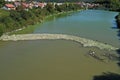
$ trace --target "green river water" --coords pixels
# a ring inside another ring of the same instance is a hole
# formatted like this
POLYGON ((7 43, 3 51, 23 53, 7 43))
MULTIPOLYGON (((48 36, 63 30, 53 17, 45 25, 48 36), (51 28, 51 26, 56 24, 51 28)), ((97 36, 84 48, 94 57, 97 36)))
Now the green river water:
MULTIPOLYGON (((4 42, 0 42, 0 80, 92 80, 93 76, 97 75, 101 75, 103 72, 107 72, 120 73, 120 69, 117 64, 117 60, 111 60, 108 58, 102 56, 104 53, 108 53, 117 54, 117 52, 115 51, 100 50, 100 49, 93 47, 89 47, 85 48, 80 44, 72 41, 60 40, 35 40, 33 41, 18 41, 16 42, 12 41, 4 42), (97 55, 101 56, 106 60, 101 61, 94 58, 95 57, 89 56, 87 53, 91 50, 95 51, 97 55)), ((113 29, 113 27, 116 27, 114 17, 119 13, 115 12, 106 11, 98 10, 85 10, 87 11, 76 12, 66 15, 61 15, 55 16, 49 19, 43 23, 37 26, 34 31, 33 34, 42 33, 58 33, 74 35, 81 36, 85 38, 96 40, 101 41, 99 42, 107 43, 120 48, 119 39, 117 35, 117 29, 113 29)))

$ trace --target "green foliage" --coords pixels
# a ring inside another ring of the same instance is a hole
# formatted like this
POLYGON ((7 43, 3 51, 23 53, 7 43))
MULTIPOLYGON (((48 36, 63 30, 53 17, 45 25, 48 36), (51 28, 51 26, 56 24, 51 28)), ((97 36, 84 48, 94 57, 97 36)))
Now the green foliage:
POLYGON ((63 3, 65 4, 58 6, 59 5, 54 5, 57 7, 55 7, 58 12, 62 12, 66 11, 75 10, 81 9, 82 8, 78 5, 73 3, 63 3))
POLYGON ((4 3, 5 5, 5 0, 0 0, 0 8, 3 7, 4 3))
POLYGON ((23 10, 21 12, 20 10, 21 18, 25 19, 23 20, 28 20, 29 18, 30 16, 31 18, 31 13, 27 11, 23 10))
POLYGON ((120 29, 120 12, 116 17, 116 21, 119 29, 120 29))
POLYGON ((110 0, 110 6, 111 10, 119 10, 120 8, 120 0, 110 0))
POLYGON ((5 32, 7 32, 18 29, 23 27, 27 27, 29 25, 33 25, 38 22, 42 22, 40 21, 44 20, 45 17, 49 15, 54 14, 61 12, 71 11, 81 9, 80 6, 76 5, 78 4, 69 3, 65 3, 62 5, 58 5, 60 6, 56 5, 52 4, 53 3, 48 3, 47 6, 42 9, 41 8, 37 8, 29 9, 28 11, 24 10, 23 9, 22 7, 18 7, 17 10, 5 11, 0 10, 3 12, 1 13, 0 14, 8 13, 10 13, 4 16, 0 16, 0 36, 5 32))
POLYGON ((95 0, 94 2, 102 4, 106 4, 110 3, 110 0, 95 0))
POLYGON ((9 16, 10 13, 8 13, 10 12, 2 9, 0 9, 0 19, 2 17, 9 16))
POLYGON ((21 13, 17 11, 11 11, 10 13, 10 17, 15 21, 19 21, 23 18, 21 18, 21 13))
POLYGON ((46 10, 50 13, 54 13, 55 11, 55 7, 52 3, 48 3, 45 8, 46 8, 46 10))
POLYGON ((0 36, 4 33, 5 27, 3 23, 0 23, 0 36))
POLYGON ((96 0, 95 3, 99 3, 106 7, 107 8, 111 10, 118 11, 120 11, 120 0, 96 0))
POLYGON ((55 10, 59 12, 62 12, 62 8, 56 4, 55 6, 55 10))

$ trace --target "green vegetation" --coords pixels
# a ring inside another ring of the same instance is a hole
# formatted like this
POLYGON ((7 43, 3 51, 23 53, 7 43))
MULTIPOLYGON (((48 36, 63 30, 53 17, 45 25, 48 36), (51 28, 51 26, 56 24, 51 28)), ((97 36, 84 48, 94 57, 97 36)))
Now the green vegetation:
POLYGON ((120 29, 120 12, 116 17, 116 21, 119 29, 120 29))
POLYGON ((34 25, 34 24, 42 22, 46 16, 47 16, 51 15, 56 14, 61 12, 74 11, 82 8, 78 5, 73 3, 65 3, 61 5, 57 6, 59 5, 55 5, 55 7, 52 3, 48 3, 43 9, 39 8, 36 8, 30 9, 27 11, 22 9, 22 7, 18 7, 17 10, 13 10, 2 12, 0 13, 5 16, 0 16, 0 35, 1 35, 6 32, 11 32, 11 31, 25 27, 27 27, 29 25, 34 25))
POLYGON ((9 16, 9 11, 3 10, 4 9, 0 9, 0 19, 2 17, 9 16))
POLYGON ((5 4, 5 0, 0 0, 0 7, 1 7, 5 4))
POLYGON ((111 10, 120 11, 120 0, 110 0, 110 6, 111 10))
POLYGON ((10 35, 15 34, 24 34, 28 33, 26 34, 33 32, 34 28, 35 30, 36 25, 29 25, 29 27, 27 27, 21 30, 15 31, 9 33, 10 35))
POLYGON ((94 3, 98 3, 101 4, 106 8, 110 10, 119 11, 120 11, 120 0, 95 0, 94 3))

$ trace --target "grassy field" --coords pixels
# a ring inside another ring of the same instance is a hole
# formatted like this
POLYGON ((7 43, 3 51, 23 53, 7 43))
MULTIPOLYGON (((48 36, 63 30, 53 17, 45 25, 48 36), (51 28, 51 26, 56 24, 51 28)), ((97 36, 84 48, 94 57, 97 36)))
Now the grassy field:
POLYGON ((0 9, 0 17, 9 16, 9 11, 3 10, 4 9, 0 9))
POLYGON ((28 34, 33 32, 35 28, 41 24, 42 23, 39 23, 35 25, 30 25, 26 27, 22 30, 9 33, 11 34, 9 35, 16 34, 28 34))

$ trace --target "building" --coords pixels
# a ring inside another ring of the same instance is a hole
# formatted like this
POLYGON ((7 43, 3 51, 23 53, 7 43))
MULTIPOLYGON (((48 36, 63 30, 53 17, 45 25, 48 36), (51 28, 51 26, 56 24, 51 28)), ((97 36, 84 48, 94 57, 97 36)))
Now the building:
POLYGON ((6 2, 10 2, 21 1, 27 1, 25 0, 5 0, 6 2))
POLYGON ((8 10, 15 10, 16 9, 14 5, 12 4, 5 4, 5 7, 4 8, 8 10))
POLYGON ((48 3, 38 3, 38 5, 37 3, 38 7, 44 8, 47 4, 48 3))

